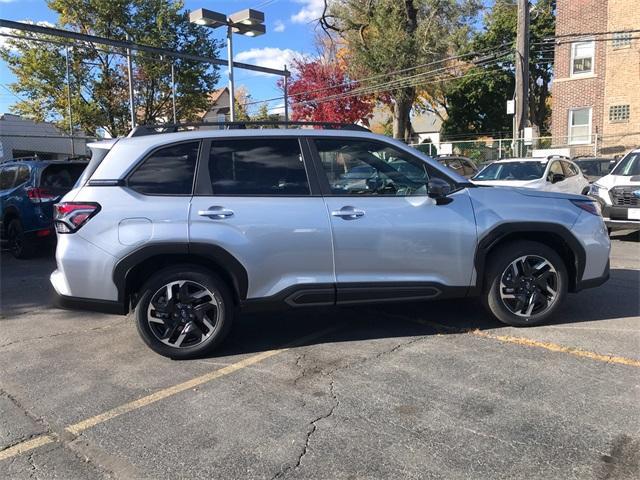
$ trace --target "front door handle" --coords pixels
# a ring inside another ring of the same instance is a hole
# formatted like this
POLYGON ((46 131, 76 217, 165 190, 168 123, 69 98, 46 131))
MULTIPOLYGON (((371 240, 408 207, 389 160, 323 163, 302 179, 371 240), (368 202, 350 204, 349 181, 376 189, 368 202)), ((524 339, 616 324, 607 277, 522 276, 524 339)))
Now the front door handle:
POLYGON ((351 206, 343 206, 340 210, 332 211, 331 215, 335 217, 340 217, 344 219, 356 219, 361 217, 365 215, 365 211, 356 208, 351 206))
POLYGON ((221 206, 212 206, 205 210, 199 210, 198 215, 207 217, 213 219, 221 219, 228 218, 234 215, 234 212, 221 206))

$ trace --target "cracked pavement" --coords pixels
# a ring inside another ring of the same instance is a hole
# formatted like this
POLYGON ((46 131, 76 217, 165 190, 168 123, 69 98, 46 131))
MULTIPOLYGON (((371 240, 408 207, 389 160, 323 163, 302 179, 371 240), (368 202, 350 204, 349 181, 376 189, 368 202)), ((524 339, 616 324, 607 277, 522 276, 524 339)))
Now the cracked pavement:
POLYGON ((487 316, 475 300, 243 315, 222 350, 203 360, 178 362, 154 355, 139 339, 131 318, 51 309, 47 276, 54 263, 45 258, 20 263, 2 253, 0 348, 0 451, 44 434, 55 435, 55 441, 0 462, 0 478, 116 478, 258 478, 262 479, 389 478, 567 478, 619 479, 640 477, 640 368, 590 359, 463 332, 473 329, 496 336, 513 336, 638 360, 640 356, 640 245, 636 237, 618 235, 614 245, 611 281, 599 288, 570 296, 554 323, 532 329, 505 328, 487 316), (76 436, 65 432, 65 427, 126 403, 332 326, 333 332, 224 376, 86 429, 76 436), (418 321, 441 323, 452 328, 443 330, 418 321))

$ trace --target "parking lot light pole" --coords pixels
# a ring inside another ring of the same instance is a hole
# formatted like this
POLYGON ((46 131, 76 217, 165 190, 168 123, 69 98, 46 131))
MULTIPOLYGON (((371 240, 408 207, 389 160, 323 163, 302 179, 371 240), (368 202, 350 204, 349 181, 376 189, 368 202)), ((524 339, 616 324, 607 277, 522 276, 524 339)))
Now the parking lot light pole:
POLYGON ((236 33, 251 37, 259 36, 266 32, 266 28, 264 24, 264 13, 253 9, 246 9, 235 13, 229 16, 216 12, 201 8, 189 13, 190 22, 215 29, 222 26, 227 26, 228 79, 230 100, 229 101, 230 120, 235 122, 235 94, 233 70, 233 33, 236 33))

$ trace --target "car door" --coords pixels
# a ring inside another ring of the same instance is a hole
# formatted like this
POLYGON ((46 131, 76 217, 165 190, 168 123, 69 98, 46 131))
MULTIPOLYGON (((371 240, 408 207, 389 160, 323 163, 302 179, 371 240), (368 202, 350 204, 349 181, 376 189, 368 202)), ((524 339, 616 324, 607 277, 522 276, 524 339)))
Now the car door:
POLYGON ((551 160, 548 168, 546 177, 547 179, 544 190, 550 191, 561 192, 567 192, 568 188, 568 184, 566 179, 565 174, 560 161, 558 160, 551 160), (554 182, 554 175, 558 175, 564 177, 561 180, 554 182))
POLYGON ((192 200, 189 218, 190 247, 208 249, 221 248, 233 256, 247 270, 248 280, 247 299, 262 299, 286 294, 290 291, 306 290, 306 295, 299 294, 287 300, 297 304, 321 304, 334 302, 334 276, 331 232, 327 212, 314 177, 309 177, 301 143, 297 137, 275 137, 266 135, 248 138, 216 138, 205 142, 199 165, 196 193, 192 200))
POLYGON ((470 199, 465 188, 459 189, 440 205, 427 196, 427 181, 436 176, 452 182, 444 173, 408 151, 385 142, 357 139, 321 137, 313 140, 312 149, 332 226, 338 303, 347 303, 404 298, 410 299, 443 296, 457 289, 466 289, 471 281, 476 240, 476 227, 470 199), (368 164, 376 172, 359 190, 342 188, 342 180, 350 171, 368 164))

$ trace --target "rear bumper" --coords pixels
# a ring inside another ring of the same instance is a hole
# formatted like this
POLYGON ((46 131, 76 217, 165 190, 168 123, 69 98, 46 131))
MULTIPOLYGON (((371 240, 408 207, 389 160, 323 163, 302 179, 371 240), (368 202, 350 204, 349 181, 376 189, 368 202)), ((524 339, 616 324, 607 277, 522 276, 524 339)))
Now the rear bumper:
POLYGON ((640 230, 640 221, 636 220, 618 220, 607 218, 604 219, 607 228, 614 230, 640 230))
POLYGON ((128 314, 124 306, 121 302, 114 301, 90 299, 63 295, 55 292, 53 302, 56 307, 64 309, 90 311, 111 314, 124 315, 128 314))

